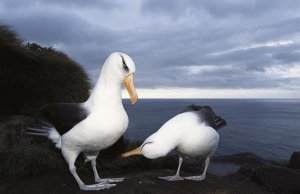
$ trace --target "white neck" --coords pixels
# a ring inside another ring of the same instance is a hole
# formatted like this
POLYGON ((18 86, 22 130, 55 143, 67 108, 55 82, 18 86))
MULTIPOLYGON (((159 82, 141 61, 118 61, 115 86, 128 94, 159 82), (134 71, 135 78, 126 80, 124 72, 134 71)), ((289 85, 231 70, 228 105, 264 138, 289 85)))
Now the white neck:
POLYGON ((111 75, 109 70, 104 66, 98 80, 94 88, 90 97, 86 102, 87 105, 93 108, 100 107, 108 107, 108 105, 112 108, 111 106, 120 106, 120 104, 123 108, 122 99, 122 93, 121 91, 122 81, 116 78, 115 76, 111 75))

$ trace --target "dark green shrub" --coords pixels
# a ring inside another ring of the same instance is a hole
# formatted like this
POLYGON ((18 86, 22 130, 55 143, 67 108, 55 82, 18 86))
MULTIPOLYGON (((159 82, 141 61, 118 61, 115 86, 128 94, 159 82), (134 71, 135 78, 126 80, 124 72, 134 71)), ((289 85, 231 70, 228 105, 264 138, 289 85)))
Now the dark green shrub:
POLYGON ((0 114, 6 114, 10 113, 17 114, 23 113, 28 114, 35 114, 41 105, 53 102, 81 102, 87 99, 89 95, 90 86, 88 77, 87 75, 80 65, 61 52, 57 51, 52 48, 46 48, 34 43, 23 45, 19 37, 11 30, 5 26, 0 26, 0 89, 1 93, 0 98, 0 114))
POLYGON ((41 144, 31 144, 27 141, 25 141, 12 148, 8 154, 7 158, 2 161, 1 160, 0 171, 1 176, 6 177, 6 180, 18 179, 37 176, 39 175, 46 174, 58 173, 62 171, 67 170, 67 166, 61 155, 59 151, 50 150, 49 146, 53 146, 47 143, 41 144))
POLYGON ((30 117, 28 117, 20 115, 15 115, 5 120, 7 121, 0 122, 0 152, 5 152, 9 151, 10 148, 15 146, 17 144, 23 140, 23 136, 24 136, 23 132, 24 126, 25 126, 29 123, 32 123, 33 121, 34 120, 30 117))
MULTIPOLYGON (((69 173, 69 170, 67 164, 61 154, 60 150, 56 149, 51 142, 37 143, 33 140, 29 138, 22 138, 19 142, 12 147, 0 161, 0 179, 4 177, 6 181, 13 180, 17 180, 44 175, 54 174, 69 173)), ((97 159, 97 168, 101 175, 110 173, 113 171, 140 169, 149 169, 151 166, 151 160, 145 158, 141 156, 139 157, 135 157, 123 158, 119 157, 111 159, 101 158, 101 153, 97 159)), ((75 164, 80 175, 81 174, 89 174, 90 177, 92 177, 92 170, 90 162, 86 163, 84 162, 85 158, 84 159, 81 154, 77 159, 75 164)), ((126 147, 129 149, 135 148, 136 146, 141 144, 139 143, 126 141, 126 147)))

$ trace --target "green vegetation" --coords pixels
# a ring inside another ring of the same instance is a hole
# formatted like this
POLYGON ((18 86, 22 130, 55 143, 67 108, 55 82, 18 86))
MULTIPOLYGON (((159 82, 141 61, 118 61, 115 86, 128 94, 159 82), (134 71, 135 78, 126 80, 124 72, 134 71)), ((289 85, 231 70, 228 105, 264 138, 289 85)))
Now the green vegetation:
MULTIPOLYGON (((0 168, 0 179, 5 176, 5 180, 8 181, 24 179, 41 175, 68 173, 68 167, 60 151, 53 146, 53 144, 48 141, 40 142, 41 138, 33 139, 22 135, 18 140, 12 140, 13 144, 8 151, 1 158, 1 149, 0 152, 1 163, 0 168)), ((119 157, 107 159, 101 157, 101 152, 97 160, 98 169, 103 173, 107 173, 113 171, 118 171, 122 169, 140 169, 149 168, 151 165, 151 161, 143 157, 137 157, 123 158, 119 157)), ((92 172, 90 163, 85 163, 84 158, 80 155, 76 162, 77 169, 80 174, 89 174, 90 177, 92 172)), ((126 141, 125 144, 128 150, 135 148, 141 143, 139 142, 132 142, 126 141)), ((9 123, 15 123, 6 129, 18 126, 21 124, 10 120, 9 123)), ((13 133, 9 135, 14 138, 17 133, 13 133)), ((16 119, 21 122, 22 122, 22 119, 16 119)))
POLYGON ((27 142, 22 142, 13 147, 10 151, 5 159, 0 166, 0 174, 6 177, 6 180, 12 180, 29 177, 32 177, 43 174, 50 174, 67 168, 67 166, 61 157, 62 157, 60 153, 50 149, 48 143, 38 144, 31 144, 27 142))
POLYGON ((24 45, 22 40, 8 27, 0 25, 0 89, 1 93, 0 98, 0 114, 22 114, 33 115, 37 114, 40 106, 47 103, 56 102, 81 102, 87 99, 89 95, 90 86, 88 77, 87 75, 80 65, 61 52, 57 51, 50 47, 43 47, 34 43, 29 43, 24 45))
POLYGON ((16 115, 8 119, 4 122, 0 122, 0 152, 2 151, 6 151, 13 147, 17 144, 21 142, 23 138, 23 127, 29 123, 33 122, 33 118, 24 116, 22 115, 16 115))

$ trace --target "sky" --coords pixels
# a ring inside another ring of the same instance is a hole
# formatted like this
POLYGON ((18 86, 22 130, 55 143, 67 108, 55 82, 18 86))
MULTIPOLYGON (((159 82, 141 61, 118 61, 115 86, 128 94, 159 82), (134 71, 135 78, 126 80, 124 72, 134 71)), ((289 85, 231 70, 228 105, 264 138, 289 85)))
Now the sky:
POLYGON ((91 0, 87 1, 79 0, 0 0, 0 24, 10 25, 26 42, 35 42, 45 46, 50 46, 67 54, 73 59, 82 65, 89 75, 94 84, 97 79, 103 63, 110 53, 117 51, 124 52, 132 57, 136 65, 136 87, 140 97, 145 98, 300 98, 300 0, 219 0, 214 1, 208 0, 114 0, 91 0))

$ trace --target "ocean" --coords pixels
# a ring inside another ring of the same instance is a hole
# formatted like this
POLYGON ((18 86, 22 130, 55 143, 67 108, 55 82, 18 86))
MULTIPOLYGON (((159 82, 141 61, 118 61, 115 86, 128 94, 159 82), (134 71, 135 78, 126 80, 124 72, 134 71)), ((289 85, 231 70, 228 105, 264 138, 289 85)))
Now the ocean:
POLYGON ((129 117, 129 126, 125 136, 127 139, 143 141, 150 135, 159 129, 165 122, 179 113, 189 104, 202 105, 208 105, 212 107, 216 114, 224 118, 227 122, 227 126, 218 131, 220 135, 220 140, 218 148, 215 155, 225 155, 243 152, 251 152, 263 158, 280 162, 283 161, 288 161, 292 152, 300 150, 300 100, 277 100, 230 99, 140 99, 137 104, 131 105, 130 100, 124 100, 124 105, 129 117))

